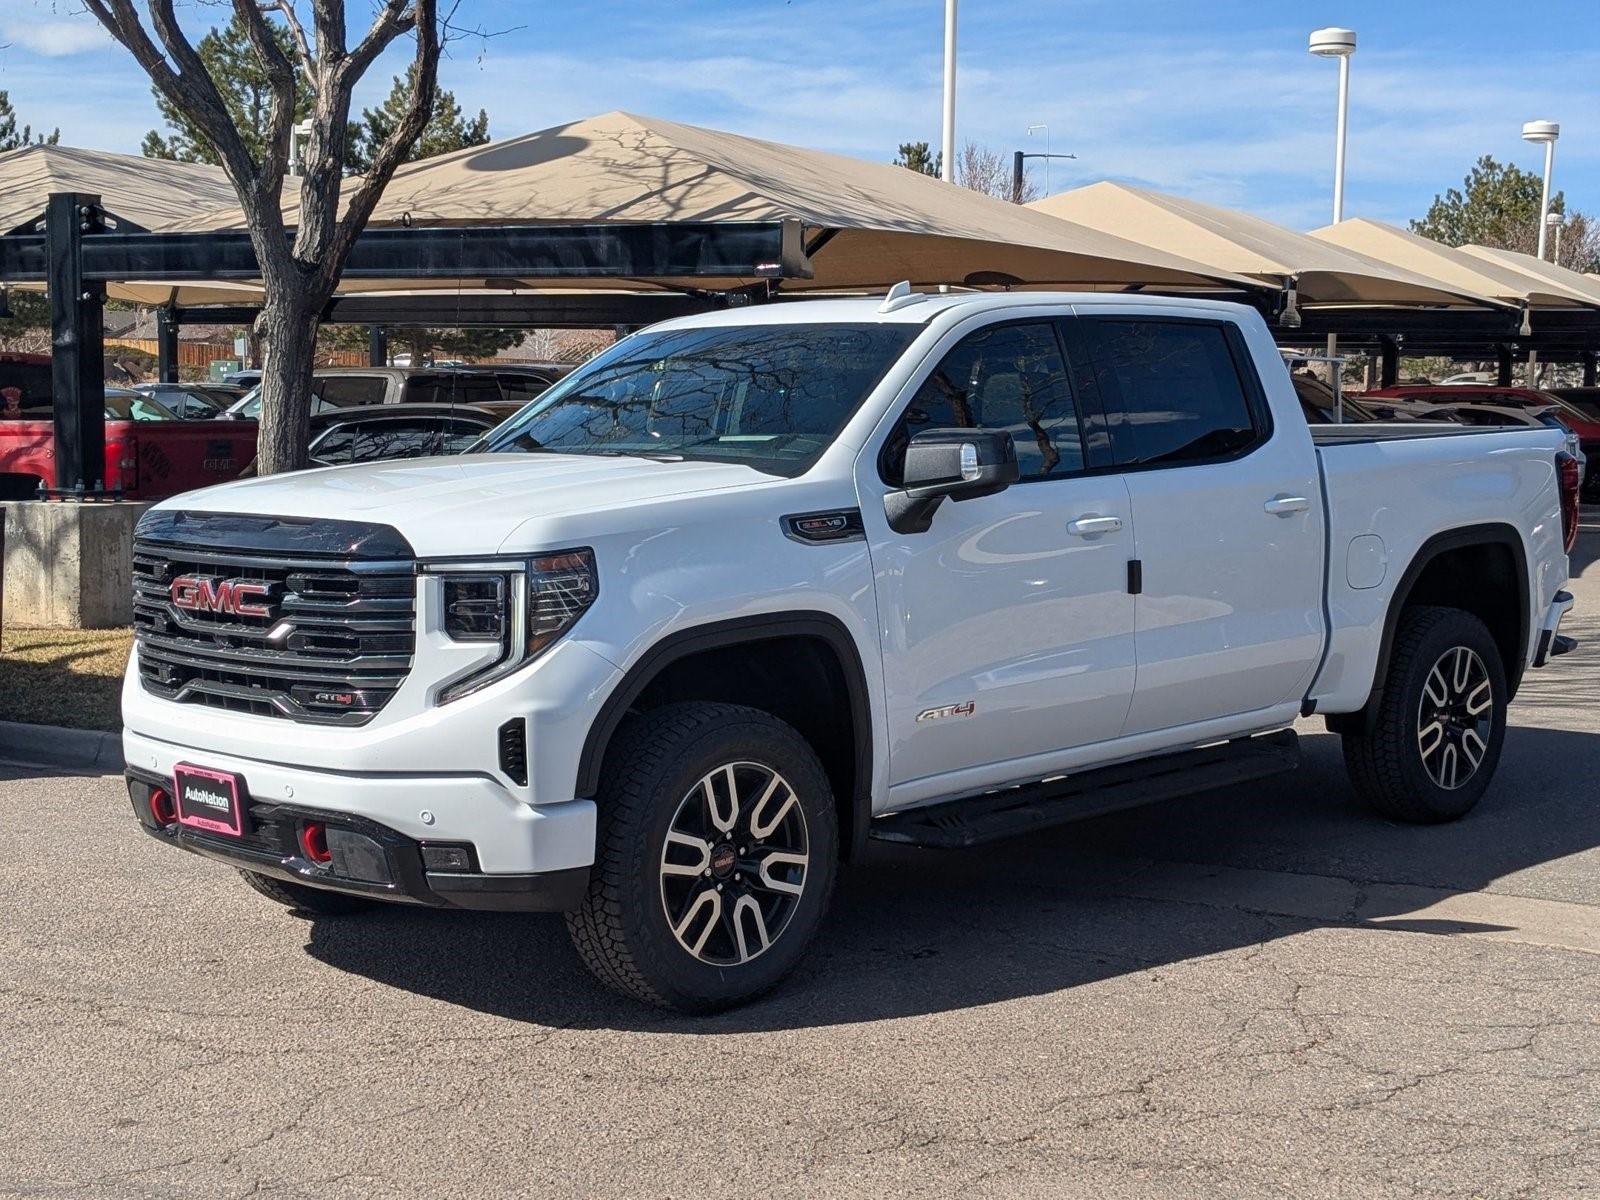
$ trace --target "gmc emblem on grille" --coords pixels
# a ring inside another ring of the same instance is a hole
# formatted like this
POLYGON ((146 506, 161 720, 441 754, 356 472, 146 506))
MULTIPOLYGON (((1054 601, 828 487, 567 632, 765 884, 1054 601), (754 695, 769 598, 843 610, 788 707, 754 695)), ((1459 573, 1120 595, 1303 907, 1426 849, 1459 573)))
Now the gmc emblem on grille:
POLYGON ((256 601, 269 595, 269 589, 266 584, 241 580, 223 580, 184 574, 174 579, 170 586, 170 598, 174 606, 192 611, 220 613, 241 616, 263 617, 270 616, 270 607, 256 601))

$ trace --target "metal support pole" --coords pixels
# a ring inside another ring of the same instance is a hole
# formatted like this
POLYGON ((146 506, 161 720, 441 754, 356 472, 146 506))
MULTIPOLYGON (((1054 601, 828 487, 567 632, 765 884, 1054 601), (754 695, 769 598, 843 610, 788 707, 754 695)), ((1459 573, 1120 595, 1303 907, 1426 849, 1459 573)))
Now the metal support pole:
POLYGON ((371 325, 369 329, 369 366, 386 366, 388 362, 388 337, 386 329, 379 325, 371 325))
POLYGON ((1581 358, 1583 371, 1582 382, 1584 387, 1593 387, 1597 385, 1597 365, 1600 365, 1600 354, 1594 351, 1584 351, 1581 358))
POLYGON ((1381 364, 1379 387, 1393 387, 1398 381, 1399 352, 1400 348, 1397 338, 1382 335, 1379 340, 1380 344, 1381 364))
POLYGON ((80 495, 103 493, 105 465, 103 307, 105 284, 84 281, 82 266, 83 235, 103 229, 99 195, 53 192, 48 198, 46 216, 47 287, 52 311, 52 388, 54 403, 54 455, 57 493, 80 495))
POLYGON ((175 312, 169 305, 157 309, 158 379, 165 383, 176 383, 179 379, 179 321, 175 312))
MULTIPOLYGON (((1332 216, 1335 226, 1343 220, 1345 169, 1350 68, 1350 54, 1344 54, 1339 57, 1339 85, 1337 118, 1333 206, 1332 216)), ((1326 343, 1326 354, 1330 359, 1337 358, 1337 336, 1329 334, 1326 343)), ((1337 373, 1340 367, 1336 363, 1330 365, 1330 373, 1337 373)))
POLYGON ((1014 151, 1013 168, 1013 176, 1011 198, 1014 203, 1021 203, 1025 181, 1024 172, 1024 154, 1022 150, 1014 151))
POLYGON ((955 121, 956 75, 957 0, 946 0, 945 7, 943 95, 942 162, 942 178, 948 182, 955 182, 955 121))
POLYGON ((1496 346, 1496 353, 1498 369, 1497 374, 1497 386, 1510 387, 1512 382, 1513 356, 1512 347, 1503 343, 1496 346))
POLYGON ((1539 219, 1537 231, 1537 246, 1536 257, 1542 260, 1545 258, 1547 219, 1549 212, 1551 183, 1555 142, 1553 138, 1545 141, 1545 159, 1539 219))

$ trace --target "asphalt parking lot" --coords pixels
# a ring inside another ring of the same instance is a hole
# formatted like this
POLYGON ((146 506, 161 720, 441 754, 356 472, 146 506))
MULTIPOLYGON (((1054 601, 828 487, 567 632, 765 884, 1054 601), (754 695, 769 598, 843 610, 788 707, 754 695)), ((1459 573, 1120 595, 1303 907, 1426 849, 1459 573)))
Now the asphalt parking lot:
POLYGON ((570 951, 560 919, 411 913, 309 921, 274 907, 221 867, 159 848, 138 832, 118 781, 0 767, 0 1047, 0 1194, 34 1196, 976 1196, 1568 1196, 1600 1189, 1600 535, 1600 511, 1589 510, 1575 565, 1577 652, 1530 676, 1515 707, 1499 779, 1476 814, 1453 827, 1395 827, 1352 809, 1335 739, 1306 722, 1306 767, 1280 780, 1122 814, 967 855, 880 851, 846 876, 822 944, 797 977, 767 1001, 712 1020, 686 1020, 643 1009, 598 989, 570 951))

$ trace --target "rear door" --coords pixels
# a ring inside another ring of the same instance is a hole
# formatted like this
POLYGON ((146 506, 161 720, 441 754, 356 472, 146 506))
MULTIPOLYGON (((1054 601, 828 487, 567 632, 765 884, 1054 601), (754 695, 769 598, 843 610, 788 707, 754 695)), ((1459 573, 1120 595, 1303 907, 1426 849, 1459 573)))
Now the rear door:
POLYGON ((1308 428, 1299 418, 1276 429, 1242 334, 1231 322, 1183 317, 1081 316, 1066 325, 1079 389, 1106 411, 1113 455, 1129 490, 1142 586, 1136 602, 1137 685, 1123 733, 1130 736, 1253 712, 1300 699, 1321 651, 1324 540, 1320 487, 1308 428))

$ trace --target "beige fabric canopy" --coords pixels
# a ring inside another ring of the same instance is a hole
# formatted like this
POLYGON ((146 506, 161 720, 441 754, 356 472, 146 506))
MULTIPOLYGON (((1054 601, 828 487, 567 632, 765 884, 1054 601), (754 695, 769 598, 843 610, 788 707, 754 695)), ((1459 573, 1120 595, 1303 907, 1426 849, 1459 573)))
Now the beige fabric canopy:
POLYGON ((1227 271, 1253 276, 1281 288, 1295 278, 1300 299, 1305 302, 1489 306, 1498 303, 1466 287, 1449 284, 1248 214, 1108 180, 1036 200, 1028 207, 1227 271))
POLYGON ((194 218, 196 210, 236 203, 235 191, 219 166, 185 163, 55 145, 32 145, 0 154, 0 229, 10 230, 43 215, 51 192, 77 192, 101 195, 104 208, 113 216, 154 231, 175 227, 194 218))
POLYGON ((1600 305, 1600 282, 1594 278, 1525 253, 1471 244, 1460 246, 1461 252, 1504 268, 1532 280, 1535 286, 1556 286, 1591 296, 1590 303, 1600 305))
POLYGON ((1474 256, 1400 228, 1364 218, 1355 218, 1314 230, 1311 236, 1437 279, 1446 284, 1506 302, 1526 303, 1533 307, 1553 307, 1566 308, 1597 305, 1596 299, 1586 290, 1579 290, 1559 283, 1539 281, 1490 260, 1474 256))
MULTIPOLYGON (((545 222, 759 222, 798 218, 808 230, 815 278, 784 281, 784 290, 880 287, 906 278, 919 285, 1013 280, 1020 283, 1105 287, 1145 284, 1187 287, 1258 286, 1256 281, 988 197, 902 168, 648 117, 612 113, 408 164, 397 172, 372 218, 377 225, 535 224, 545 222)), ((191 221, 188 228, 239 228, 239 212, 220 210, 191 221)), ((746 281, 696 280, 698 286, 724 286, 746 281)))

